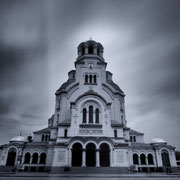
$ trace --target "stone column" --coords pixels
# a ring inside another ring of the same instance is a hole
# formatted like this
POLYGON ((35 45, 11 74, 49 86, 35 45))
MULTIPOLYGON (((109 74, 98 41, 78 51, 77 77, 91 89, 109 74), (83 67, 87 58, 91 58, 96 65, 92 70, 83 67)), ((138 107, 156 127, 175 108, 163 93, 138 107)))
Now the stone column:
POLYGON ((21 164, 24 164, 25 154, 23 154, 21 160, 21 164))
POLYGON ((141 165, 140 156, 138 154, 138 164, 141 165))
POLYGON ((110 167, 114 166, 113 165, 112 161, 113 163, 112 158, 113 160, 113 150, 111 148, 110 151, 109 155, 110 157, 109 156, 110 162, 110 167))
POLYGON ((86 149, 82 149, 82 167, 86 167, 86 149))
POLYGON ((72 158, 72 154, 71 156, 72 152, 71 148, 68 148, 68 165, 71 166, 72 158))
POLYGON ((96 149, 96 167, 100 167, 100 161, 99 163, 100 157, 99 149, 96 149))
POLYGON ((88 47, 89 46, 85 45, 85 54, 88 54, 88 47))
POLYGON ((93 54, 97 55, 97 46, 95 46, 94 45, 93 54))
POLYGON ((32 164, 33 155, 31 155, 30 158, 30 164, 32 164))
POLYGON ((38 153, 38 159, 37 164, 41 163, 40 162, 40 155, 38 153))
POLYGON ((154 155, 153 156, 153 163, 156 167, 157 166, 156 159, 154 155))
POLYGON ((95 110, 93 113, 93 124, 97 123, 96 122, 95 115, 95 110))
POLYGON ((148 164, 148 159, 146 155, 145 162, 147 166, 148 164))

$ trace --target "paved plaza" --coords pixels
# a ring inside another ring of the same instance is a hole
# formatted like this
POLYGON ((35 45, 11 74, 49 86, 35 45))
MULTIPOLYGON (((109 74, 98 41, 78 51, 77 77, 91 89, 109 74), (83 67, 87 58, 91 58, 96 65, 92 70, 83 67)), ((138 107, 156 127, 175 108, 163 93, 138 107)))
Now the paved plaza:
POLYGON ((102 177, 0 177, 0 180, 102 180, 106 179, 111 180, 140 180, 138 179, 143 180, 155 180, 153 179, 160 180, 180 180, 180 176, 178 177, 109 177, 106 176, 102 177))
POLYGON ((180 180, 180 174, 173 174, 167 175, 163 173, 149 173, 129 174, 86 174, 57 174, 39 173, 17 173, 15 174, 0 174, 0 180, 105 180, 103 179, 112 180, 156 180, 180 180))

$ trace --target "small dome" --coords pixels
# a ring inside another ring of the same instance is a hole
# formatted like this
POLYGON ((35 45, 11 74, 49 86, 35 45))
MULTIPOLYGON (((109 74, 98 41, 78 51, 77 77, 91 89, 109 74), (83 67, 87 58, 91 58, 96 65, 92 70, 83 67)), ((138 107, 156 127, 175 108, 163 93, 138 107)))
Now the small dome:
POLYGON ((166 145, 167 142, 163 139, 159 138, 155 138, 154 139, 153 138, 151 142, 152 144, 165 143, 166 145))
POLYGON ((21 136, 17 136, 13 137, 10 141, 11 142, 27 142, 27 139, 25 137, 21 136))

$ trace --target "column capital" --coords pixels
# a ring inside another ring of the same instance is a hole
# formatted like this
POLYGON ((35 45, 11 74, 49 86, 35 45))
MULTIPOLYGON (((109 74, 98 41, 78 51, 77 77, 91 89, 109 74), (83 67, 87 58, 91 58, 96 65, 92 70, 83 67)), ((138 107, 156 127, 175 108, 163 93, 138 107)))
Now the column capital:
POLYGON ((99 147, 98 149, 97 147, 96 151, 100 151, 99 147))

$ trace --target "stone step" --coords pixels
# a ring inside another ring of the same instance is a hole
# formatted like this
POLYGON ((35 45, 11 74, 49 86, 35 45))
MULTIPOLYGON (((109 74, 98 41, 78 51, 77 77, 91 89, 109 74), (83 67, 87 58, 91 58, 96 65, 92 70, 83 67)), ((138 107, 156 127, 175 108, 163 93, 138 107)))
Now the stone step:
POLYGON ((0 166, 0 172, 12 172, 14 168, 14 166, 0 166))
POLYGON ((52 167, 51 169, 51 173, 53 174, 64 173, 69 174, 67 173, 76 174, 124 174, 131 173, 127 167, 63 167, 65 168, 61 167, 52 167))

